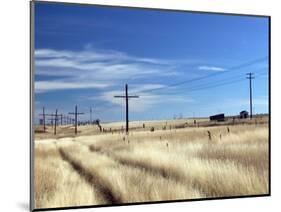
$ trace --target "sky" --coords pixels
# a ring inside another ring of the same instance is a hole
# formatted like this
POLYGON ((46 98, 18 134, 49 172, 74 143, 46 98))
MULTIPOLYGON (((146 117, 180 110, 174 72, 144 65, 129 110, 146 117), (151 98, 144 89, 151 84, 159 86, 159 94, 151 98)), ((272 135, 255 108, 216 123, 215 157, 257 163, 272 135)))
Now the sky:
POLYGON ((125 121, 125 99, 114 98, 114 95, 124 95, 126 82, 128 85, 129 95, 138 95, 139 98, 129 99, 129 114, 130 120, 153 120, 170 119, 184 117, 204 117, 223 112, 227 115, 236 115, 243 110, 249 111, 249 81, 246 77, 246 73, 252 72, 256 78, 252 80, 253 90, 253 113, 268 113, 268 19, 264 17, 240 16, 212 14, 112 7, 58 4, 35 2, 35 19, 34 40, 35 44, 34 63, 35 122, 39 120, 39 116, 44 106, 47 113, 54 113, 56 109, 61 113, 73 112, 76 104, 79 111, 86 114, 79 116, 80 120, 90 120, 90 106, 93 120, 99 118, 102 122, 125 121))

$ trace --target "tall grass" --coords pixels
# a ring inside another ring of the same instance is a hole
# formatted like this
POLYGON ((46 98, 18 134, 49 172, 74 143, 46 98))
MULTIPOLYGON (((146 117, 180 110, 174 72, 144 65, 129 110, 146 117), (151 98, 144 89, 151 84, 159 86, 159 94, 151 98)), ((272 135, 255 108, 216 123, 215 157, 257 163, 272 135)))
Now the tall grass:
POLYGON ((268 132, 267 125, 238 125, 230 127, 230 133, 225 126, 197 128, 189 128, 173 130, 134 132, 127 136, 119 133, 87 136, 81 136, 74 138, 66 138, 35 141, 35 185, 36 207, 55 207, 94 204, 103 204, 183 199, 193 199, 197 198, 264 194, 268 194, 268 132), (211 132, 213 140, 209 140, 207 130, 211 132))
POLYGON ((57 148, 56 148, 55 144, 51 143, 49 144, 37 145, 36 149, 35 162, 34 178, 35 182, 35 202, 36 208, 75 206, 98 204, 104 204, 105 202, 99 195, 98 191, 93 187, 87 184, 84 179, 80 178, 79 174, 73 171, 73 170, 69 164, 61 159, 60 155, 57 148))

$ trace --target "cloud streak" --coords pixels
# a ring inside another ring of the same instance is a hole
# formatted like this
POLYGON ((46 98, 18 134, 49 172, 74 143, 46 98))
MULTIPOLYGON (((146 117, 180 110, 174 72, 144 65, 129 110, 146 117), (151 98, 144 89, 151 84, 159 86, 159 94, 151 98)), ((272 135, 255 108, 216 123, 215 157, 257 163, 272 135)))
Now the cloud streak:
POLYGON ((96 88, 106 88, 110 85, 119 84, 125 81, 140 79, 145 79, 150 76, 152 78, 157 79, 161 77, 175 76, 177 73, 173 68, 173 62, 155 58, 135 57, 122 52, 110 50, 96 50, 87 48, 83 50, 77 51, 47 49, 37 49, 35 52, 35 72, 36 76, 47 77, 47 76, 55 78, 51 80, 46 80, 42 81, 38 80, 35 83, 35 91, 39 93, 58 90, 69 89, 96 88), (60 80, 55 79, 56 77, 60 77, 60 80))
POLYGON ((81 83, 76 81, 76 82, 55 81, 54 81, 37 81, 39 82, 35 82, 35 92, 37 93, 41 93, 49 91, 59 90, 76 89, 95 88, 100 89, 105 88, 110 86, 109 84, 97 83, 89 83, 91 82, 85 83, 86 82, 81 83))
POLYGON ((123 85, 129 81, 129 93, 132 95, 140 95, 139 99, 130 100, 130 107, 132 112, 142 112, 169 102, 179 104, 192 102, 192 98, 182 95, 173 96, 166 94, 153 94, 145 92, 148 90, 162 88, 167 85, 160 82, 169 82, 171 77, 182 77, 183 74, 174 70, 182 65, 196 62, 191 60, 167 60, 155 58, 139 57, 133 56, 123 52, 108 50, 99 50, 87 48, 79 51, 75 51, 48 49, 37 49, 35 52, 35 74, 42 79, 35 81, 35 92, 38 94, 50 92, 74 89, 94 89, 95 96, 91 99, 106 105, 110 108, 115 106, 119 107, 124 105, 124 99, 114 98, 114 95, 124 95, 124 89, 119 87, 121 83, 123 85))
POLYGON ((199 70, 214 71, 219 72, 227 70, 226 69, 221 67, 211 66, 199 66, 198 68, 199 70))

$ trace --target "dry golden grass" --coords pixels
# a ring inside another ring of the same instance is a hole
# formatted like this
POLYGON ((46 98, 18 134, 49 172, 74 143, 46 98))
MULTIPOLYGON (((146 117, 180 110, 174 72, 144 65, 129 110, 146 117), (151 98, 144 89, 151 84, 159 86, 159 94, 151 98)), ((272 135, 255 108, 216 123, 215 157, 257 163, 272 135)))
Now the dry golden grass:
POLYGON ((58 151, 54 143, 48 144, 41 144, 36 147, 35 164, 35 200, 36 208, 54 207, 75 206, 98 204, 103 204, 106 202, 99 197, 99 193, 82 178, 81 178, 77 172, 74 172, 70 165, 66 162, 62 160, 58 151))
POLYGON ((168 200, 183 199, 192 199, 210 197, 235 196, 245 195, 268 194, 268 125, 263 123, 258 125, 243 125, 229 126, 230 133, 225 126, 190 128, 167 130, 161 130, 153 132, 147 131, 132 132, 128 135, 119 133, 109 134, 100 134, 35 141, 35 188, 36 208, 45 207, 56 207, 82 205, 91 205, 168 200), (207 131, 211 132, 212 141, 208 139, 207 131))

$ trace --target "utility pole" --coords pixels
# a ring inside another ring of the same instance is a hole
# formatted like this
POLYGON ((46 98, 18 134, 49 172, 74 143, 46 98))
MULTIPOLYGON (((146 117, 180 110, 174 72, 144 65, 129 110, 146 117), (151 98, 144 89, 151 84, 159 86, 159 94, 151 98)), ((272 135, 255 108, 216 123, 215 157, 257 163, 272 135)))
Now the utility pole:
POLYGON ((92 107, 90 107, 90 124, 92 124, 92 107))
POLYGON ((38 115, 43 117, 43 129, 45 133, 46 131, 45 118, 45 109, 43 106, 43 113, 38 115))
POLYGON ((66 116, 66 125, 70 124, 69 123, 69 118, 70 117, 66 116))
POLYGON ((45 114, 45 116, 49 116, 52 117, 48 120, 51 120, 52 127, 52 129, 54 124, 54 135, 56 135, 56 129, 58 122, 58 114, 57 113, 58 111, 57 108, 55 114, 45 114))
POLYGON ((252 120, 252 79, 254 79, 253 74, 252 72, 245 74, 248 76, 245 78, 249 79, 249 83, 250 95, 250 117, 252 120))
POLYGON ((62 122, 63 114, 57 114, 57 126, 62 125, 63 125, 63 120, 62 122))
POLYGON ((140 97, 135 95, 133 96, 129 96, 128 93, 128 86, 126 83, 125 88, 125 96, 121 95, 122 96, 113 96, 116 98, 125 98, 126 102, 126 133, 128 133, 129 129, 129 106, 128 102, 129 98, 138 98, 140 97))
POLYGON ((53 128, 54 122, 53 124, 54 118, 52 116, 51 118, 47 119, 51 121, 51 122, 52 130, 53 128))
POLYGON ((77 104, 75 107, 75 112, 69 112, 68 114, 76 116, 75 117, 75 134, 77 134, 77 129, 78 115, 81 115, 85 113, 78 112, 77 109, 77 104))
POLYGON ((70 119, 67 115, 66 118, 67 125, 71 124, 70 119))
POLYGON ((55 122, 54 135, 56 135, 56 129, 58 118, 57 110, 56 108, 55 118, 55 122))
POLYGON ((63 124, 66 125, 66 117, 67 116, 63 115, 63 124))

